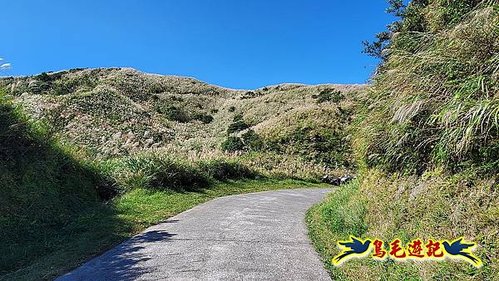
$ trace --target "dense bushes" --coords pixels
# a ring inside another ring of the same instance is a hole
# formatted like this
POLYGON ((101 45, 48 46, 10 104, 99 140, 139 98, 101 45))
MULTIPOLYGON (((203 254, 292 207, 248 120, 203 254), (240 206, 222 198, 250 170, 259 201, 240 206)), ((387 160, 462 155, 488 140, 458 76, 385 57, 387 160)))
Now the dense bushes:
POLYGON ((242 115, 238 114, 239 115, 234 116, 233 121, 229 126, 227 130, 227 134, 235 133, 246 129, 250 127, 249 126, 244 120, 242 115))
POLYGON ((193 116, 193 119, 198 120, 205 124, 207 124, 211 123, 214 119, 214 117, 208 114, 204 113, 198 113, 193 116))
POLYGON ((230 152, 241 151, 256 151, 261 150, 266 148, 264 142, 260 136, 256 134, 254 130, 250 129, 243 133, 242 133, 240 137, 236 136, 228 136, 221 146, 222 150, 230 152))
POLYGON ((318 95, 314 95, 313 98, 316 99, 317 103, 330 102, 338 103, 339 102, 344 99, 344 95, 340 91, 331 89, 326 89, 321 91, 318 95))
POLYGON ((147 155, 139 156, 126 158, 118 162, 117 167, 113 172, 113 176, 116 177, 118 182, 122 182, 124 187, 129 189, 136 188, 169 189, 178 191, 185 190, 194 190, 208 186, 208 178, 190 165, 180 161, 176 161, 170 158, 156 155, 147 156, 147 155))
POLYGON ((201 162, 199 165, 201 171, 209 177, 221 181, 231 180, 246 179, 251 179, 256 177, 258 175, 247 167, 235 161, 215 160, 209 160, 211 161, 201 162))
POLYGON ((108 176, 115 179, 121 186, 125 190, 137 188, 143 188, 178 191, 193 191, 204 188, 208 188, 214 181, 220 181, 256 178, 257 173, 240 163, 234 160, 216 159, 197 162, 175 159, 169 156, 157 154, 144 154, 126 158, 111 160, 99 164, 99 170, 104 172, 108 176))
POLYGON ((269 141, 266 145, 269 149, 283 153, 297 154, 300 155, 309 161, 324 164, 330 167, 350 167, 350 145, 346 134, 343 132, 327 129, 317 130, 305 127, 289 133, 288 135, 280 137, 279 139, 269 141))
POLYGON ((157 108, 158 112, 164 114, 167 119, 173 121, 177 121, 182 123, 186 123, 190 121, 191 121, 191 119, 187 112, 181 108, 180 108, 176 106, 167 106, 165 107, 159 107, 157 108))
POLYGON ((227 139, 224 140, 221 145, 222 150, 229 152, 231 152, 240 151, 245 149, 245 146, 241 138, 240 138, 236 136, 228 136, 227 139))
POLYGON ((419 173, 432 166, 442 165, 453 171, 458 171, 468 167, 480 166, 484 172, 498 171, 499 139, 499 39, 497 25, 498 14, 497 5, 490 1, 453 1, 450 5, 440 1, 414 1, 407 9, 400 29, 385 52, 388 56, 382 66, 382 72, 375 77, 371 95, 368 102, 371 110, 360 127, 368 142, 365 148, 365 160, 371 165, 380 165, 391 171, 400 170, 419 173), (420 23, 415 27, 414 22, 420 23))
POLYGON ((360 168, 358 179, 358 190, 346 189, 329 195, 323 203, 313 208, 308 217, 312 238, 325 259, 329 260, 339 252, 336 243, 352 234, 389 240, 399 238, 406 241, 416 238, 444 239, 464 237, 480 245, 473 251, 484 261, 484 266, 478 269, 458 262, 427 263, 423 266, 418 263, 377 262, 367 259, 352 259, 347 267, 333 267, 329 265, 333 279, 349 280, 367 279, 366 274, 385 277, 389 279, 496 280, 499 273, 496 232, 499 227, 497 201, 499 161, 499 7, 496 1, 465 1, 413 0, 405 10, 401 0, 390 0, 393 12, 402 17, 401 21, 391 25, 388 31, 378 36, 379 41, 367 46, 366 51, 381 58, 382 62, 368 96, 359 101, 354 128, 353 146, 360 168), (355 208, 362 201, 361 209, 355 208))
POLYGON ((159 113, 163 114, 168 120, 175 121, 182 123, 186 123, 190 122, 194 120, 198 120, 205 124, 211 123, 214 119, 214 117, 208 114, 200 112, 191 114, 182 107, 172 105, 166 106, 159 105, 156 109, 159 113))

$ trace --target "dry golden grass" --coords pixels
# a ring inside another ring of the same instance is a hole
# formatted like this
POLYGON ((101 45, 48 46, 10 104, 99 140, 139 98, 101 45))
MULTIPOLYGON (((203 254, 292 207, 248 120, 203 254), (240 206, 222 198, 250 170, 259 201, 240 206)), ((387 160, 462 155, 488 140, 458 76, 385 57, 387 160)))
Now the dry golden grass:
POLYGON ((253 128, 264 141, 278 141, 294 134, 301 134, 302 128, 311 128, 314 134, 320 135, 345 128, 348 122, 338 108, 351 108, 351 97, 364 88, 360 85, 328 85, 310 86, 290 84, 271 86, 251 91, 233 90, 210 85, 190 78, 144 74, 132 69, 91 69, 73 70, 21 78, 2 79, 0 83, 8 88, 16 103, 34 120, 40 119, 47 123, 54 138, 68 145, 78 147, 78 156, 85 155, 86 160, 103 160, 150 152, 159 153, 190 161, 219 158, 238 159, 267 176, 317 178, 328 172, 342 173, 342 163, 333 166, 310 159, 316 155, 305 158, 301 142, 286 143, 287 155, 274 151, 226 153, 221 149, 221 144, 227 137, 227 128, 233 123, 236 116, 240 115, 249 128, 233 135, 240 135, 253 128), (342 91, 347 98, 339 102, 317 102, 316 96, 323 91, 342 91))

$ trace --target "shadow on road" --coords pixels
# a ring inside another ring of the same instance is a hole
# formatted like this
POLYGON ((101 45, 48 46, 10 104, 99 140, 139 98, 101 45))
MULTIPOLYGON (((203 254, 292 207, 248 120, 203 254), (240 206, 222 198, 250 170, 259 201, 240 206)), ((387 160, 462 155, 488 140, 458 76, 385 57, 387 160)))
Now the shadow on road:
POLYGON ((58 281, 77 280, 117 280, 128 281, 135 280, 145 273, 151 272, 151 268, 145 268, 140 264, 151 259, 142 251, 148 243, 162 242, 161 243, 167 242, 176 235, 163 231, 155 231, 146 232, 136 236, 114 248, 101 256, 94 259, 72 272, 56 280, 58 281))

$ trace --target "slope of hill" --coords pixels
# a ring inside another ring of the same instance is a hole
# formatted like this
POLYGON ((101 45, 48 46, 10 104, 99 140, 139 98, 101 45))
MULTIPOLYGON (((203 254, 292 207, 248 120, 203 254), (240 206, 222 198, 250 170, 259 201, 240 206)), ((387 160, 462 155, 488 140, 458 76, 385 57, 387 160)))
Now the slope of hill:
POLYGON ((216 196, 252 191, 311 185, 302 181, 275 181, 281 179, 316 181, 324 174, 339 174, 353 169, 347 125, 353 117, 355 100, 365 86, 326 85, 310 86, 291 84, 271 86, 251 91, 224 89, 189 78, 143 74, 134 69, 80 69, 22 77, 0 79, 2 105, 0 143, 2 180, 0 184, 1 217, 0 224, 0 251, 5 254, 0 259, 0 279, 49 279, 152 224, 216 196))
MULTIPOLYGON (((286 150, 289 156, 298 156, 292 161, 308 166, 314 163, 313 173, 304 176, 312 178, 327 172, 332 168, 347 167, 352 162, 337 149, 335 155, 326 149, 341 142, 346 137, 345 128, 352 113, 352 97, 364 86, 325 85, 311 86, 292 84, 272 86, 252 91, 232 90, 214 86, 189 78, 143 74, 132 69, 87 69, 44 74, 32 77, 4 79, 0 82, 10 91, 15 103, 21 105, 30 118, 43 120, 49 128, 53 137, 64 143, 73 145, 90 158, 107 159, 154 151, 163 152, 184 157, 209 158, 222 155, 222 143, 228 139, 238 141, 235 137, 246 136, 257 142, 251 147, 249 140, 238 148, 225 149, 235 151, 255 151, 278 152, 286 150), (302 155, 312 161, 301 161, 302 155), (312 143, 320 142, 311 150, 312 143), (332 135, 335 139, 329 144, 332 135)), ((259 155, 252 155, 248 161, 261 161, 259 155)), ((278 173, 286 173, 286 166, 278 173)), ((278 158, 279 153, 270 154, 278 158)), ((274 161, 284 162, 287 158, 274 161)))

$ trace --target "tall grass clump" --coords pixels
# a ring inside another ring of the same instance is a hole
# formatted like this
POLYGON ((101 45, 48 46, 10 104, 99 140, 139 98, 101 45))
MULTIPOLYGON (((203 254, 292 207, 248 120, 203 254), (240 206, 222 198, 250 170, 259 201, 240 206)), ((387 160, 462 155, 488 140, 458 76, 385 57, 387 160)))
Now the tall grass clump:
POLYGON ((220 181, 236 180, 243 179, 253 179, 259 176, 257 173, 246 166, 235 160, 211 159, 213 160, 203 161, 198 164, 201 171, 210 178, 220 181))
POLYGON ((499 13, 497 1, 438 1, 413 1, 405 10, 398 28, 391 37, 391 43, 383 52, 385 60, 378 70, 379 74, 375 76, 369 99, 369 114, 359 126, 364 137, 368 140, 364 148, 364 160, 370 165, 380 165, 392 171, 400 170, 421 173, 428 168, 441 165, 452 171, 458 171, 468 167, 478 167, 485 172, 499 171, 499 65, 499 13))
POLYGON ((210 187, 217 183, 231 180, 254 179, 260 175, 236 159, 232 159, 216 158, 205 160, 175 158, 170 155, 161 153, 142 153, 135 155, 121 158, 113 159, 95 164, 98 170, 108 177, 119 183, 122 193, 135 189, 140 188, 155 190, 163 190, 179 192, 188 191, 195 191, 210 187))
POLYGON ((201 171, 186 161, 175 159, 167 155, 157 154, 139 154, 115 160, 111 160, 106 163, 100 165, 111 167, 106 171, 109 175, 122 185, 125 190, 130 190, 136 188, 142 188, 177 191, 192 191, 209 186, 209 178, 201 171))

